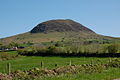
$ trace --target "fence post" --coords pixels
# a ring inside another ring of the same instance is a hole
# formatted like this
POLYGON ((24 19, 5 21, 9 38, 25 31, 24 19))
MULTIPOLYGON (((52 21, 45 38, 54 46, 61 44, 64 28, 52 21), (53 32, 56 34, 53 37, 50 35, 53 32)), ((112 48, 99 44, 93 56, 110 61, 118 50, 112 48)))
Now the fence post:
POLYGON ((41 68, 45 67, 44 66, 43 62, 41 60, 41 68))
POLYGON ((91 64, 93 64, 93 60, 91 60, 91 64))
POLYGON ((112 61, 110 57, 109 59, 109 63, 112 61))
POLYGON ((55 67, 57 67, 57 63, 56 62, 55 67))
POLYGON ((71 65, 71 59, 69 65, 70 67, 71 65))
POLYGON ((7 68, 8 72, 9 76, 11 72, 11 64, 9 62, 7 65, 8 70, 7 68))

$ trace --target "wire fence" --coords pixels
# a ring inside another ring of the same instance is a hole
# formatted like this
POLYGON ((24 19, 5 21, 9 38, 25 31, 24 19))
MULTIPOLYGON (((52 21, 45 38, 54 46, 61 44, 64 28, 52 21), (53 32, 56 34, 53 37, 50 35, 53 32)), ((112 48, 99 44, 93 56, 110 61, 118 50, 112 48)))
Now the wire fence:
POLYGON ((3 69, 0 71, 4 73, 8 73, 18 70, 27 70, 32 69, 37 67, 38 68, 45 68, 52 69, 58 67, 70 65, 81 65, 81 62, 83 64, 87 63, 88 64, 99 64, 103 63, 99 61, 94 61, 92 60, 88 62, 89 61, 76 61, 78 62, 72 61, 71 60, 67 62, 61 62, 63 63, 56 62, 52 63, 51 61, 51 63, 47 63, 43 61, 41 61, 38 63, 30 63, 18 64, 8 63, 1 66, 0 65, 0 69, 3 69))
MULTIPOLYGON (((47 68, 51 69, 63 66, 73 65, 77 65, 92 64, 102 64, 105 62, 97 60, 83 61, 85 60, 80 61, 76 61, 68 60, 70 61, 63 62, 59 63, 61 62, 57 62, 51 63, 53 62, 47 63, 44 61, 39 61, 39 63, 26 63, 22 64, 24 63, 18 64, 11 63, 3 64, 4 65, 0 66, 0 69, 3 69, 2 72, 7 73, 9 73, 10 75, 10 73, 15 71, 18 70, 28 70, 38 67, 36 68, 41 68, 42 69, 47 68)), ((113 69, 115 70, 113 73, 111 74, 115 74, 115 72, 116 71, 117 74, 119 71, 120 70, 115 69, 117 70, 113 69)), ((108 74, 110 73, 107 73, 103 75, 106 75, 109 76, 107 75, 112 76, 108 74)), ((85 74, 83 75, 82 76, 82 77, 86 77, 86 74, 85 74)), ((108 60, 108 61, 112 61, 110 60, 112 59, 108 60)), ((96 77, 98 76, 93 76, 96 77)), ((107 71, 106 69, 105 71, 107 71)))

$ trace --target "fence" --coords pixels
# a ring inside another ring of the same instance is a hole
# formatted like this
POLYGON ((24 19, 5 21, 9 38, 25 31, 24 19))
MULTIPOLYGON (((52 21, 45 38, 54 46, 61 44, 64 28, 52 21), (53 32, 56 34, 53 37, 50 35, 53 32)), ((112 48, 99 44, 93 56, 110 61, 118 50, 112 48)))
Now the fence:
MULTIPOLYGON (((12 71, 21 70, 27 70, 32 69, 36 67, 41 68, 46 68, 50 69, 63 66, 72 65, 80 65, 82 63, 83 64, 87 62, 85 61, 72 62, 70 59, 70 61, 62 63, 57 63, 59 62, 53 63, 45 63, 44 61, 40 61, 40 63, 32 63, 26 64, 28 63, 24 64, 17 64, 7 63, 7 64, 2 66, 2 68, 0 65, 0 69, 4 69, 1 71, 4 73, 9 73, 9 75, 12 71)), ((101 62, 99 61, 94 61, 90 60, 92 61, 88 62, 88 64, 97 64, 95 63, 99 64, 97 63, 101 64, 101 62)))

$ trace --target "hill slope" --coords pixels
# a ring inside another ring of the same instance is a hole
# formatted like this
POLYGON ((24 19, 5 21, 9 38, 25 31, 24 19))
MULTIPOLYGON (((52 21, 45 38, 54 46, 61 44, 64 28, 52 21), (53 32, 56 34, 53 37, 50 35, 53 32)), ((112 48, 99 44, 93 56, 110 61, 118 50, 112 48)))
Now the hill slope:
POLYGON ((74 42, 83 43, 87 41, 89 42, 94 41, 100 43, 115 41, 119 41, 120 43, 120 38, 117 38, 105 36, 97 34, 95 32, 88 28, 82 25, 81 24, 71 20, 51 20, 49 21, 48 21, 41 23, 36 26, 29 32, 28 32, 21 34, 5 38, 1 39, 0 38, 0 43, 7 44, 11 43, 12 42, 22 43, 31 42, 36 44, 44 42, 49 42, 54 41, 54 42, 58 41, 62 41, 64 39, 65 42, 69 42, 73 43, 74 42))

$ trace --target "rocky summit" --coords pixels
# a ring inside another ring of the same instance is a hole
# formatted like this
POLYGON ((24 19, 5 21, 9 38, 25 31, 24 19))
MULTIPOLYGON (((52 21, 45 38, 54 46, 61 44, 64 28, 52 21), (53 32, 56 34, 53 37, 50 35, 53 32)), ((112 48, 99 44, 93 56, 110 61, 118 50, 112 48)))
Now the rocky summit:
POLYGON ((44 33, 53 32, 64 32, 69 31, 78 32, 82 31, 83 32, 89 32, 94 33, 94 31, 93 31, 90 29, 89 29, 81 24, 72 20, 66 19, 67 20, 60 19, 62 20, 58 19, 60 20, 51 20, 44 22, 41 23, 34 27, 30 32, 33 33, 37 33, 46 32, 44 33))

